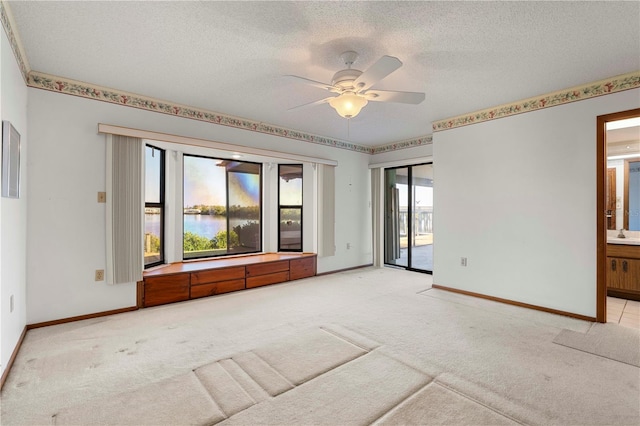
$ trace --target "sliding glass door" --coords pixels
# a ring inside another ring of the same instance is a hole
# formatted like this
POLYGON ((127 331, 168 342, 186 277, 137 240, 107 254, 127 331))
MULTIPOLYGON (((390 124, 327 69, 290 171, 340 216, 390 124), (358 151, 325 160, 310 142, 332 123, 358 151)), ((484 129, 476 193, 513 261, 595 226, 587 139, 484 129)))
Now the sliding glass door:
POLYGON ((385 264, 402 267, 408 269, 431 273, 433 268, 433 167, 431 163, 411 166, 385 169, 385 264))

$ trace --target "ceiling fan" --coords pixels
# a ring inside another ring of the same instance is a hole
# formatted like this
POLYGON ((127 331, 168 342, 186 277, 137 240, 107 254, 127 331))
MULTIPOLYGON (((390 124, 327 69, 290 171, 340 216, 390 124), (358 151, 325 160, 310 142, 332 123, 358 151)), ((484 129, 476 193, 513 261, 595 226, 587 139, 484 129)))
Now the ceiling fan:
POLYGON ((303 108, 327 103, 336 110, 339 115, 349 119, 358 115, 363 107, 367 105, 368 101, 405 103, 410 104, 420 104, 425 98, 425 93, 413 92, 389 91, 369 89, 375 84, 402 66, 402 62, 398 58, 384 55, 364 72, 351 67, 358 57, 357 53, 353 51, 347 51, 340 55, 347 68, 334 73, 331 84, 324 83, 293 75, 286 76, 316 87, 322 88, 337 95, 291 108, 289 110, 303 108))

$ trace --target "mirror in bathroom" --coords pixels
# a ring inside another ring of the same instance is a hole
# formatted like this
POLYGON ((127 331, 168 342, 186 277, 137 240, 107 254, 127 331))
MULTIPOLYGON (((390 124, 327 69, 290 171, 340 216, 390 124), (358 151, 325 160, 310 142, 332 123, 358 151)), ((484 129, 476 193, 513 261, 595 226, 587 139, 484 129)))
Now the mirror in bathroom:
POLYGON ((622 229, 640 231, 640 117, 607 123, 606 137, 607 147, 607 183, 606 188, 607 198, 605 202, 606 208, 607 229, 622 229))
POLYGON ((606 176, 606 191, 605 195, 606 223, 607 230, 613 230, 617 229, 617 210, 616 206, 617 202, 617 192, 616 194, 617 187, 616 183, 617 171, 616 167, 607 167, 606 176))
POLYGON ((633 160, 625 160, 624 175, 624 229, 636 231, 640 230, 640 158, 633 160))

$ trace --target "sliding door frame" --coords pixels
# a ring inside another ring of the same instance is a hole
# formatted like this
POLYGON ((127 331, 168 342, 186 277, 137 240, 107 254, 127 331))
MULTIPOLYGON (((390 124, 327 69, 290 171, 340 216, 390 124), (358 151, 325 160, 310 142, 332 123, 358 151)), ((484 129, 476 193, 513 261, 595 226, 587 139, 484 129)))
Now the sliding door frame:
MULTIPOLYGON (((413 168, 418 166, 429 165, 433 166, 433 161, 429 161, 413 164, 401 165, 389 167, 383 169, 382 182, 384 189, 383 195, 385 199, 382 209, 386 210, 388 204, 386 198, 388 193, 387 180, 387 170, 407 168, 407 200, 408 204, 407 215, 407 266, 387 263, 387 255, 386 251, 387 247, 387 220, 384 221, 383 234, 383 264, 387 266, 402 268, 411 271, 429 274, 433 274, 433 271, 414 267, 412 263, 413 258, 412 245, 414 240, 413 229, 414 225, 413 220, 413 212, 414 208, 413 203, 413 168)), ((387 213, 387 211, 382 212, 384 217, 387 213)))

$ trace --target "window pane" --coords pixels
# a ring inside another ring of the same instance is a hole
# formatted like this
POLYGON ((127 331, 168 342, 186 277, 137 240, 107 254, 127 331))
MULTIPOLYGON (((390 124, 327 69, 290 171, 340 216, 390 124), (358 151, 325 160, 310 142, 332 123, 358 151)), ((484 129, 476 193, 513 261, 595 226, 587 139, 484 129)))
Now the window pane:
POLYGON ((302 251, 302 206, 303 198, 302 189, 303 165, 279 165, 279 203, 280 207, 279 216, 279 251, 302 251))
POLYGON ((280 208, 280 222, 279 226, 280 232, 280 250, 302 250, 302 208, 280 208))
POLYGON ((279 188, 280 206, 302 206, 302 165, 279 165, 279 188))
POLYGON ((412 167, 412 212, 411 265, 409 267, 424 270, 433 271, 433 224, 432 220, 433 216, 433 166, 430 164, 412 167))
POLYGON ((233 253, 242 253, 259 251, 261 246, 260 205, 261 192, 260 165, 256 164, 236 162, 229 162, 226 166, 228 171, 227 175, 229 196, 229 223, 230 231, 228 235, 228 252, 233 253))
POLYGON ((152 264, 159 263, 163 260, 162 252, 161 229, 163 221, 161 208, 157 208, 145 207, 145 221, 144 258, 145 266, 152 264))
POLYGON ((225 167, 222 160, 184 155, 184 213, 183 217, 184 235, 184 259, 227 254, 227 239, 225 167))
POLYGON ((261 164, 199 157, 184 155, 184 250, 183 257, 187 259, 240 253, 255 252, 261 250, 261 164))
POLYGON ((161 203, 161 168, 163 151, 146 145, 145 150, 145 203, 161 203))
POLYGON ((143 245, 144 249, 144 259, 145 267, 151 266, 162 263, 164 260, 163 245, 164 209, 163 203, 164 195, 164 181, 163 177, 164 165, 164 150, 147 145, 145 148, 145 212, 144 235, 143 245))
POLYGON ((408 265, 408 168, 386 169, 385 172, 385 263, 407 267, 408 265))

